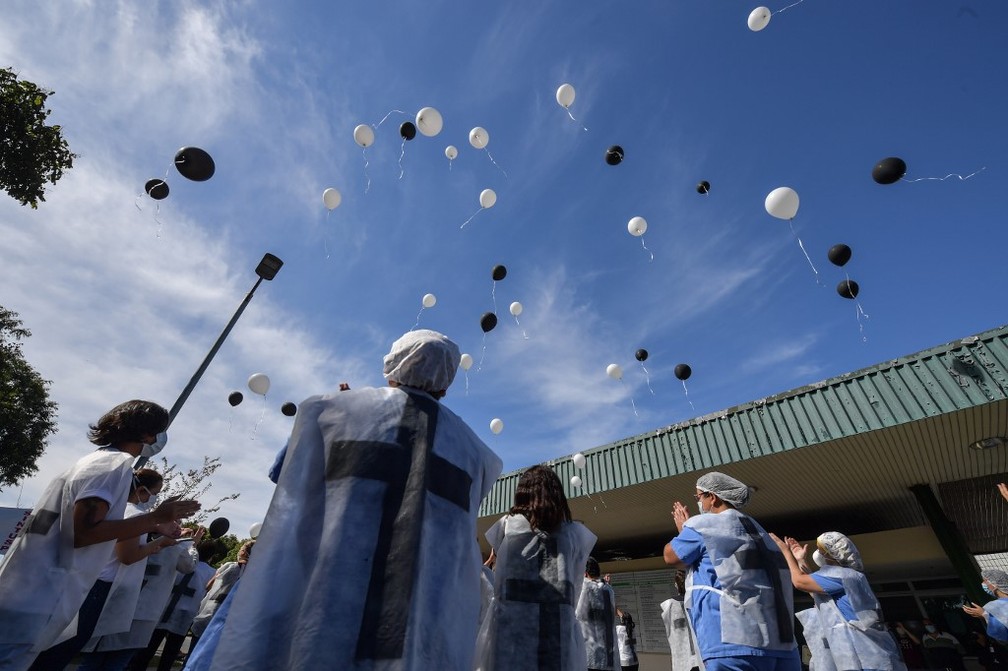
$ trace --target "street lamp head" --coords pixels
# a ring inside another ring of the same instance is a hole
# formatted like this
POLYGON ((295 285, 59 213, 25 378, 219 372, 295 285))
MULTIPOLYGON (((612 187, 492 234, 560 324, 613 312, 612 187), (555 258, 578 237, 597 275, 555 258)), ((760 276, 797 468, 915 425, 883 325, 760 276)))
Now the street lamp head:
POLYGON ((255 273, 261 278, 268 281, 272 280, 283 265, 283 261, 273 254, 266 253, 255 270, 255 273))

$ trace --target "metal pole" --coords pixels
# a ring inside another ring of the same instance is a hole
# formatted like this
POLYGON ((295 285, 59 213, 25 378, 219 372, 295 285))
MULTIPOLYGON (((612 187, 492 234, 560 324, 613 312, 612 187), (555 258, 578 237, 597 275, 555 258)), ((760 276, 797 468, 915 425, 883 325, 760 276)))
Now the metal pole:
MULTIPOLYGON (((251 300, 256 290, 265 278, 261 274, 235 312, 198 368, 169 411, 169 418, 168 427, 172 423, 198 382, 236 323, 251 300)), ((140 455, 134 462, 134 470, 143 467, 149 459, 140 455)))
POLYGON ((173 421, 216 354, 251 300, 255 291, 264 279, 260 277, 246 296, 198 368, 169 411, 169 427, 173 421))

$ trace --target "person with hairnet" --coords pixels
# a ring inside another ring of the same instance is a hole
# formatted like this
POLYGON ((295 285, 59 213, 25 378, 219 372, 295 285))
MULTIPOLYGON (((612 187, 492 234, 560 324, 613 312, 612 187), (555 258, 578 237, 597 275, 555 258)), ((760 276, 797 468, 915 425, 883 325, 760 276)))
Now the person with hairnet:
POLYGON ((967 614, 985 621, 987 636, 1001 643, 1008 644, 1008 573, 1000 569, 993 568, 981 570, 982 589, 988 594, 994 598, 981 607, 975 603, 962 608, 967 614))
POLYGON ((823 670, 850 671, 863 669, 881 671, 907 671, 896 641, 886 628, 880 605, 869 584, 858 549, 848 537, 835 530, 818 535, 812 559, 819 568, 813 573, 807 563, 807 547, 788 537, 783 540, 771 534, 787 561, 794 587, 811 595, 816 606, 798 614, 813 656, 810 667, 817 671, 823 670))
POLYGON ((672 514, 679 532, 663 549, 666 564, 688 571, 686 583, 686 605, 706 671, 798 671, 801 667, 794 631, 793 591, 790 587, 787 564, 780 550, 761 526, 752 518, 739 510, 748 503, 752 492, 747 485, 723 473, 710 472, 697 479, 695 497, 700 514, 692 516, 681 502, 675 502, 672 514))
POLYGON ((385 388, 361 388, 308 398, 299 405, 283 466, 251 561, 234 594, 215 651, 207 651, 209 669, 468 669, 472 667, 480 608, 480 551, 475 539, 478 507, 502 470, 502 460, 456 415, 441 404, 461 362, 459 347, 440 332, 414 329, 395 341, 384 359, 385 388))

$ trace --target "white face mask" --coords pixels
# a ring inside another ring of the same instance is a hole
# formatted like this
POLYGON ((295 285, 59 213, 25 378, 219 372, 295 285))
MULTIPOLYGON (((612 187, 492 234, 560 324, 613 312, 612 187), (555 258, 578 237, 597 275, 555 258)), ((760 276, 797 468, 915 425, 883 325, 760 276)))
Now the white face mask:
POLYGON ((146 513, 151 511, 155 506, 156 500, 153 496, 146 502, 139 502, 132 504, 135 508, 141 512, 146 513))
POLYGON ((828 563, 826 559, 818 549, 816 549, 813 554, 813 561, 820 567, 825 567, 828 563))
POLYGON ((144 444, 142 448, 140 456, 144 457, 148 459, 158 454, 165 446, 167 442, 167 432, 161 432, 156 435, 156 441, 152 444, 144 444))

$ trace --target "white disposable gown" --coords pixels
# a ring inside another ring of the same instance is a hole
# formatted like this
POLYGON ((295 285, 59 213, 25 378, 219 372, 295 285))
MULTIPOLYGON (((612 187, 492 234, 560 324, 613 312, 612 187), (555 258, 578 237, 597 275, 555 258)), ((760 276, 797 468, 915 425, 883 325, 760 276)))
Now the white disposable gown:
POLYGON ((550 534, 532 529, 523 515, 509 515, 496 522, 486 533, 487 540, 495 550, 497 561, 494 572, 494 599, 480 630, 477 646, 477 669, 484 671, 519 671, 545 669, 552 671, 583 671, 587 667, 586 648, 575 613, 586 562, 597 537, 579 522, 564 523, 556 532, 550 534))
POLYGON ((345 391, 308 399, 300 405, 282 472, 252 556, 238 588, 210 668, 215 669, 465 669, 471 667, 480 609, 480 554, 475 540, 478 506, 501 472, 502 462, 461 419, 426 393, 406 386, 345 391))
POLYGON ((160 621, 156 627, 178 635, 186 635, 199 609, 200 604, 206 593, 205 586, 215 574, 215 569, 204 562, 198 562, 194 571, 187 573, 180 572, 176 574, 175 582, 160 621))
POLYGON ((92 452, 81 459, 70 469, 48 485, 0 566, 0 657, 10 669, 28 668, 37 653, 57 643, 61 634, 70 624, 75 633, 77 612, 101 571, 113 554, 114 540, 74 549, 73 509, 76 502, 85 498, 100 498, 110 505, 105 519, 122 519, 132 477, 132 455, 106 447, 92 452), (30 644, 27 655, 15 658, 1 650, 30 644))
POLYGON ((94 650, 105 651, 145 648, 159 622, 166 605, 171 595, 175 576, 180 572, 191 574, 196 565, 197 557, 191 542, 165 548, 148 558, 144 578, 132 619, 126 630, 104 636, 97 641, 94 650))
POLYGON ((689 518, 684 525, 699 531, 712 562, 721 589, 701 585, 693 586, 694 571, 688 571, 685 607, 690 610, 693 590, 705 589, 719 594, 722 642, 784 652, 796 650, 793 620, 793 591, 788 566, 778 547, 754 519, 734 509, 729 509, 721 513, 697 515, 689 518))
MULTIPOLYGON (((851 568, 828 565, 820 569, 816 573, 841 582, 857 618, 851 622, 846 620, 833 598, 826 594, 813 594, 820 627, 823 635, 828 643, 828 652, 832 658, 833 667, 840 671, 851 671, 863 669, 886 671, 906 671, 906 667, 894 638, 885 627, 879 603, 863 573, 851 568)), ((828 663, 816 664, 816 668, 829 668, 828 663)), ((814 649, 813 663, 817 662, 814 649)))
POLYGON ((701 657, 694 632, 684 605, 684 600, 680 597, 673 597, 660 604, 662 620, 664 625, 670 648, 673 671, 691 671, 695 669, 701 671, 705 668, 701 657))
POLYGON ((610 671, 619 671, 620 659, 616 631, 615 594, 611 587, 602 580, 585 578, 583 581, 576 612, 582 634, 585 640, 588 668, 610 671))

